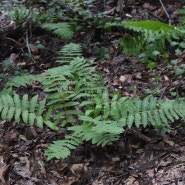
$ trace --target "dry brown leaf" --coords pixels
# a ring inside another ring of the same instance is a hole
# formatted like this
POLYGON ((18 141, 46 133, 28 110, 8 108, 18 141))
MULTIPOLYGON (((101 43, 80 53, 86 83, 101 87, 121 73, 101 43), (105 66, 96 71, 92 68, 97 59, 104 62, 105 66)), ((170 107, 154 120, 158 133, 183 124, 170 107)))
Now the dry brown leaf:
POLYGON ((125 181, 125 185, 139 185, 139 182, 135 179, 137 178, 135 178, 132 176, 131 176, 125 181))
POLYGON ((87 171, 87 166, 88 168, 89 163, 80 163, 78 164, 74 164, 72 165, 70 170, 71 170, 72 173, 78 177, 80 177, 82 172, 83 171, 87 171))
POLYGON ((164 142, 168 144, 172 147, 176 144, 175 143, 167 138, 167 137, 164 136, 163 139, 164 142))
POLYGON ((185 146, 181 146, 183 147, 180 147, 180 151, 183 152, 185 152, 185 146))
POLYGON ((154 177, 155 173, 154 168, 146 170, 146 172, 150 177, 154 177))
POLYGON ((28 178, 30 179, 32 172, 27 168, 25 167, 27 166, 23 166, 19 163, 15 163, 14 165, 14 169, 13 169, 15 173, 21 176, 21 177, 28 178))
POLYGON ((73 183, 78 181, 80 179, 76 177, 69 177, 66 182, 62 182, 62 184, 60 185, 72 185, 73 183))
POLYGON ((0 167, 0 179, 4 184, 5 182, 5 181, 4 177, 6 173, 9 166, 10 165, 2 164, 4 165, 0 167))
POLYGON ((52 174, 59 178, 62 178, 61 173, 60 175, 57 171, 53 170, 49 172, 53 173, 52 174))

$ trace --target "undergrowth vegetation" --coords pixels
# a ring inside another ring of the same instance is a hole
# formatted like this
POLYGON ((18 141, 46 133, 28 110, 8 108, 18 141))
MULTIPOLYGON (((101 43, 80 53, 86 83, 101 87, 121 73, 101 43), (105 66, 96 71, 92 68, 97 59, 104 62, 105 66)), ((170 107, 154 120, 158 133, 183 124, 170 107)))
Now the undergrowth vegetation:
MULTIPOLYGON (((116 92, 109 94, 109 89, 105 84, 102 77, 96 70, 93 61, 86 60, 83 56, 83 49, 81 45, 69 42, 75 33, 74 25, 78 25, 78 19, 75 20, 69 17, 71 21, 65 22, 66 20, 56 21, 57 14, 48 21, 47 18, 42 16, 38 7, 36 15, 32 11, 36 11, 25 5, 25 9, 16 9, 18 5, 11 9, 10 18, 14 17, 18 24, 24 20, 32 20, 32 16, 36 17, 37 24, 44 29, 48 30, 62 39, 68 40, 69 44, 62 46, 56 61, 58 66, 45 71, 44 75, 34 75, 14 76, 8 83, 0 95, 0 107, 1 119, 10 121, 14 119, 18 123, 23 122, 32 126, 35 124, 41 128, 45 125, 51 129, 56 130, 60 127, 65 127, 68 131, 63 140, 54 141, 45 152, 48 159, 57 158, 67 158, 71 153, 71 151, 80 145, 85 141, 91 142, 93 144, 104 146, 113 141, 118 141, 126 128, 152 126, 162 131, 168 132, 170 129, 169 122, 174 122, 175 119, 184 119, 185 113, 185 98, 178 98, 174 100, 162 99, 152 96, 148 96, 143 99, 138 97, 134 98, 122 97, 120 93, 116 92), (31 98, 26 94, 22 97, 16 94, 12 89, 28 85, 34 81, 36 81, 42 84, 43 90, 46 94, 45 98, 41 100, 37 95, 31 98)), ((119 23, 114 22, 103 26, 107 27, 118 26, 134 31, 134 34, 131 38, 124 35, 120 42, 123 47, 123 53, 130 55, 139 55, 142 62, 146 62, 149 68, 155 67, 155 62, 165 51, 166 43, 172 43, 180 48, 181 53, 184 51, 184 26, 177 27, 156 21, 134 21, 119 23), (177 40, 181 40, 180 44, 177 40)), ((75 6, 73 13, 80 17, 88 14, 80 3, 80 1, 70 2, 61 1, 61 7, 71 6, 75 6)), ((58 2, 53 1, 53 6, 58 2)), ((65 16, 69 15, 64 11, 65 16)), ((89 16, 93 15, 89 12, 89 16)))

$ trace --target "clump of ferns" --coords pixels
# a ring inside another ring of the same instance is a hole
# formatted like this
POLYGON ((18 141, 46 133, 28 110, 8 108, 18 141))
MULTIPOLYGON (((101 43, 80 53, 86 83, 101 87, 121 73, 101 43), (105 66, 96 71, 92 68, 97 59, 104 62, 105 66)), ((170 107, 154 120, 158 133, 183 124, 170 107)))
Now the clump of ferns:
POLYGON ((179 39, 179 38, 181 34, 180 32, 175 26, 164 23, 157 21, 146 20, 142 21, 135 21, 125 22, 117 24, 107 24, 107 27, 115 26, 115 25, 123 27, 128 30, 131 30, 135 33, 128 35, 126 33, 120 41, 120 45, 121 44, 123 48, 123 52, 128 55, 140 56, 141 60, 145 62, 150 59, 156 61, 163 52, 164 54, 167 44, 167 43, 171 43, 173 39, 179 39))
MULTIPOLYGON (((71 151, 80 145, 85 141, 91 142, 93 144, 104 146, 108 143, 119 140, 125 128, 130 128, 134 126, 139 127, 142 125, 145 127, 151 125, 163 131, 169 131, 169 121, 174 122, 175 119, 184 118, 185 116, 185 101, 183 97, 176 100, 172 100, 158 99, 152 96, 148 96, 142 100, 137 97, 133 99, 121 96, 119 93, 114 93, 111 98, 101 76, 94 70, 93 63, 85 60, 81 55, 80 49, 77 53, 75 46, 74 48, 75 58, 71 57, 71 53, 65 52, 64 61, 62 57, 58 60, 62 65, 58 67, 46 70, 46 74, 43 81, 44 91, 48 94, 44 100, 38 101, 38 96, 34 96, 30 101, 27 94, 21 98, 17 95, 0 95, 0 106, 1 118, 10 121, 14 118, 16 122, 20 122, 21 117, 24 123, 31 125, 36 124, 41 127, 45 124, 47 126, 55 130, 60 126, 66 127, 69 132, 63 140, 58 140, 53 142, 46 151, 45 153, 49 159, 56 158, 67 158, 71 153, 71 151)), ((64 49, 69 46, 65 46, 64 49)), ((72 47, 70 47, 72 53, 72 47)))
POLYGON ((159 100, 155 97, 149 96, 142 100, 138 98, 133 99, 122 97, 116 92, 111 99, 107 89, 101 91, 101 93, 95 94, 90 99, 85 101, 80 104, 83 108, 85 107, 84 111, 77 117, 81 124, 73 125, 68 127, 67 129, 73 132, 69 135, 63 140, 56 141, 46 150, 46 154, 49 160, 54 157, 59 158, 64 158, 70 155, 72 149, 74 149, 78 146, 84 141, 89 141, 93 144, 104 146, 110 142, 116 141, 120 139, 121 133, 123 133, 125 128, 130 128, 135 125, 137 128, 141 126, 147 127, 147 126, 151 125, 160 130, 165 131, 170 131, 169 121, 174 122, 174 119, 184 118, 185 112, 185 108, 184 110, 185 103, 184 99, 165 101, 167 100, 159 100))
POLYGON ((185 7, 183 7, 183 8, 179 10, 180 15, 179 16, 181 15, 183 17, 180 17, 179 21, 179 25, 175 28, 181 33, 180 35, 180 39, 174 40, 171 44, 171 46, 174 46, 176 48, 175 53, 178 56, 182 55, 185 51, 185 7))
POLYGON ((101 76, 95 73, 94 67, 92 67, 92 62, 87 62, 81 55, 81 47, 74 44, 69 44, 61 49, 60 53, 64 54, 56 61, 64 65, 54 68, 50 69, 46 71, 46 80, 44 84, 44 90, 49 93, 47 99, 49 100, 48 104, 52 110, 58 112, 54 117, 54 123, 56 124, 61 123, 61 118, 64 118, 61 125, 65 126, 69 122, 76 122, 75 115, 79 115, 81 111, 77 107, 83 99, 87 99, 87 97, 91 97, 97 90, 101 89, 102 85, 100 87, 96 85, 103 83, 101 76), (66 119, 66 115, 68 118, 70 119, 66 119))
POLYGON ((74 149, 85 141, 91 142, 93 144, 104 146, 110 142, 119 140, 121 135, 126 127, 130 128, 135 124, 136 128, 142 125, 145 127, 151 125, 164 131, 169 131, 169 121, 174 121, 174 118, 184 117, 185 113, 185 108, 184 110, 185 103, 184 99, 168 101, 164 100, 159 100, 154 97, 146 97, 143 101, 138 98, 132 99, 125 97, 121 97, 119 93, 114 93, 111 99, 107 88, 102 79, 93 68, 91 63, 86 62, 83 58, 79 57, 72 59, 66 60, 67 56, 65 56, 63 61, 61 60, 57 61, 65 64, 63 66, 47 70, 45 86, 45 91, 49 93, 48 97, 51 110, 55 111, 53 118, 55 126, 56 125, 62 124, 62 126, 66 126, 68 131, 72 131, 70 135, 66 135, 65 139, 56 141, 53 142, 46 151, 47 159, 55 158, 65 158, 70 155, 72 149, 74 149))
POLYGON ((20 25, 20 23, 32 22, 36 22, 36 15, 40 14, 39 13, 38 11, 33 10, 25 5, 24 3, 16 0, 17 1, 11 1, 3 0, 1 8, 2 12, 4 12, 7 16, 7 18, 11 21, 15 21, 13 22, 17 25, 13 25, 15 26, 20 25))

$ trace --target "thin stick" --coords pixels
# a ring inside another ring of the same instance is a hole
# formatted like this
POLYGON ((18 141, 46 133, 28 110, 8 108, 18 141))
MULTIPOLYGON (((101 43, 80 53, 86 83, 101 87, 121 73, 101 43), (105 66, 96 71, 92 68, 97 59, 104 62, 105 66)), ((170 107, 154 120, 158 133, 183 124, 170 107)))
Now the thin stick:
MULTIPOLYGON (((26 32, 26 44, 28 51, 28 53, 32 56, 31 48, 30 47, 28 35, 28 29, 26 32)), ((33 56, 32 59, 32 60, 35 65, 40 69, 43 70, 37 63, 34 59, 33 56)))
POLYGON ((164 11, 169 20, 169 24, 171 24, 171 20, 169 15, 162 1, 163 0, 159 0, 164 11))

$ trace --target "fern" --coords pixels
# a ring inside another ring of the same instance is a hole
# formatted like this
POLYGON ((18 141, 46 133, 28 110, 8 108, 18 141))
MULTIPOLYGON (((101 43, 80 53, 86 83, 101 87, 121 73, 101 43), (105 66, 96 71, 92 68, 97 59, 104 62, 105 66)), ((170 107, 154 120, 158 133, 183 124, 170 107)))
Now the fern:
POLYGON ((157 38, 162 38, 160 37, 165 36, 165 38, 169 38, 173 37, 176 31, 175 27, 171 25, 157 21, 145 20, 143 21, 131 21, 126 23, 122 23, 121 25, 126 28, 130 29, 137 32, 142 32, 146 38, 146 40, 149 40, 154 37, 157 38))
POLYGON ((44 30, 45 29, 49 31, 50 31, 54 32, 52 33, 58 36, 63 39, 70 40, 73 36, 74 32, 73 32, 71 27, 69 23, 65 22, 60 22, 62 23, 45 23, 41 24, 41 26, 44 30))
MULTIPOLYGON (((173 39, 178 39, 180 35, 180 33, 176 27, 168 24, 157 21, 146 20, 142 21, 133 21, 116 24, 119 26, 132 30, 136 34, 128 36, 126 34, 120 41, 120 43, 123 47, 123 52, 126 54, 131 55, 135 55, 135 56, 141 53, 141 52, 145 53, 143 55, 146 59, 148 58, 152 58, 156 61, 156 57, 155 54, 151 54, 155 51, 159 52, 163 52, 166 47, 166 41, 170 42, 173 39)), ((107 27, 115 26, 115 24, 111 25, 112 24, 107 24, 107 27)))
POLYGON ((52 145, 50 145, 50 147, 45 151, 45 155, 46 154, 48 158, 47 159, 49 160, 53 158, 54 155, 57 159, 64 158, 68 157, 71 153, 71 150, 76 148, 78 146, 82 144, 82 140, 78 138, 76 138, 72 136, 66 136, 64 140, 62 140, 54 141, 52 145))
POLYGON ((14 7, 8 12, 8 16, 10 20, 13 20, 18 24, 22 23, 26 21, 32 20, 33 22, 35 21, 35 17, 33 16, 32 11, 25 7, 21 5, 14 7))
POLYGON ((14 94, 14 97, 11 96, 7 94, 8 95, 2 95, 0 98, 0 106, 1 118, 4 120, 8 119, 6 120, 11 121, 14 117, 14 119, 16 123, 20 123, 21 118, 22 119, 24 123, 29 124, 31 127, 36 122, 37 125, 41 128, 43 127, 43 123, 45 122, 42 115, 44 111, 45 107, 46 100, 45 99, 43 100, 38 104, 38 95, 34 96, 29 102, 28 97, 28 95, 24 95, 22 99, 16 94, 14 94))
POLYGON ((36 81, 42 83, 44 79, 41 75, 35 75, 21 74, 23 75, 15 76, 11 79, 9 81, 7 85, 8 89, 10 87, 18 87, 16 88, 23 86, 21 87, 26 87, 32 83, 32 82, 36 81))
MULTIPOLYGON (((70 134, 66 135, 64 140, 54 141, 45 152, 49 159, 56 158, 67 158, 73 150, 85 141, 91 142, 93 144, 104 146, 110 142, 119 140, 125 128, 140 127, 142 124, 145 128, 150 125, 165 131, 169 131, 169 121, 173 122, 175 119, 184 118, 185 114, 185 99, 171 100, 159 100, 152 96, 142 99, 138 98, 130 99, 132 98, 123 97, 117 92, 110 96, 108 89, 104 84, 102 77, 96 71, 92 61, 86 61, 82 56, 82 50, 80 46, 76 44, 70 44, 65 46, 60 50, 58 60, 61 66, 46 70, 44 79, 42 80, 44 91, 48 94, 46 98, 38 103, 38 96, 34 96, 30 101, 27 94, 20 98, 16 93, 13 97, 10 95, 0 95, 0 108, 1 118, 10 121, 13 119, 18 123, 22 120, 23 122, 32 126, 34 124, 42 128, 44 124, 52 129, 56 129, 60 126, 66 127, 70 134)), ((162 23, 160 29, 164 31, 157 32, 155 26, 149 28, 146 21, 144 24, 127 24, 123 25, 128 28, 134 26, 134 30, 138 32, 137 39, 133 40, 134 45, 141 39, 142 40, 147 35, 148 42, 152 42, 151 47, 156 46, 152 40, 156 35, 158 40, 164 32, 168 32, 162 23), (145 27, 144 32, 140 27, 145 27), (150 38, 148 35, 155 36, 150 38), (146 30, 150 32, 148 34, 146 30)), ((19 85, 27 85, 33 78, 29 76, 25 82, 19 85)), ((15 83, 19 86, 15 79, 9 84, 15 83)), ((165 39, 170 39, 171 33, 165 39)), ((146 44, 146 40, 144 40, 141 45, 146 44)), ((167 29, 173 30, 170 25, 167 29)), ((53 30, 52 25, 49 25, 51 30, 53 30)), ((59 28, 57 26, 54 30, 59 28)), ((138 52, 141 51, 139 47, 138 52)))
MULTIPOLYGON (((151 59, 153 51, 157 51, 162 52, 165 48, 166 47, 165 43, 167 40, 169 41, 177 35, 177 30, 176 32, 175 27, 158 21, 153 21, 148 20, 144 21, 132 21, 127 23, 123 23, 122 26, 128 29, 130 29, 139 33, 134 36, 130 38, 124 38, 120 41, 123 47, 123 52, 127 54, 130 54, 137 55, 142 52, 144 52, 146 57, 150 57, 151 59), (127 46, 128 42, 130 45, 127 46), (132 47, 128 46, 132 45, 132 47)), ((155 56, 153 56, 153 59, 155 59, 155 56)))
POLYGON ((62 122, 63 127, 65 125, 69 122, 74 122, 77 120, 73 119, 72 120, 73 115, 80 115, 81 110, 76 110, 75 107, 80 104, 81 99, 87 97, 91 97, 94 92, 101 88, 96 85, 104 82, 103 81, 101 77, 97 75, 92 76, 93 72, 93 70, 92 63, 86 63, 86 61, 82 58, 74 58, 76 59, 69 61, 69 65, 61 66, 51 69, 47 70, 46 73, 46 81, 44 85, 45 91, 50 93, 47 98, 49 101, 48 100, 48 105, 52 106, 53 111, 60 110, 55 116, 54 119, 56 124, 61 122, 61 118, 66 118, 63 116, 67 115, 71 118, 69 119, 64 119, 62 122), (85 79, 84 76, 88 76, 85 79))
MULTIPOLYGON (((185 109, 183 107, 185 104, 184 99, 176 101, 176 100, 171 101, 159 100, 154 97, 147 97, 143 100, 138 99, 140 98, 132 99, 121 97, 117 92, 110 100, 107 88, 105 91, 93 94, 93 96, 87 96, 87 100, 82 102, 79 106, 83 107, 86 111, 84 113, 78 116, 78 122, 81 121, 81 124, 79 125, 68 127, 68 130, 72 131, 72 137, 79 138, 83 141, 90 141, 94 144, 105 146, 108 142, 119 140, 121 134, 126 127, 131 128, 135 122, 136 127, 142 125, 145 127, 149 125, 152 125, 157 128, 162 130, 169 131, 169 126, 168 122, 180 117, 184 117, 185 113, 185 109)), ((65 147, 65 142, 60 142, 60 145, 56 142, 57 143, 51 144, 52 148, 49 147, 48 151, 52 152, 51 158, 55 157, 55 152, 54 147, 58 148, 57 153, 62 153, 62 151, 65 147), (59 147, 63 148, 59 152, 59 147)), ((69 150, 69 148, 66 149, 69 150)))
POLYGON ((68 44, 62 47, 60 51, 59 50, 60 56, 59 55, 58 60, 55 62, 60 62, 65 63, 63 62, 71 60, 77 57, 82 57, 82 48, 79 44, 71 43, 69 44, 68 44))
POLYGON ((84 58, 75 56, 81 56, 81 47, 76 44, 70 44, 63 47, 60 53, 62 55, 58 58, 57 62, 63 63, 65 65, 54 68, 47 70, 46 73, 44 85, 44 90, 49 93, 48 98, 47 96, 48 101, 48 105, 52 107, 53 112, 57 112, 53 119, 55 124, 61 124, 64 126, 67 124, 77 122, 77 118, 76 115, 80 115, 82 114, 81 110, 75 108, 83 101, 86 97, 91 97, 93 93, 97 92, 100 88, 104 87, 102 77, 96 73, 94 67, 92 66, 92 62, 86 62, 84 58), (97 84, 102 84, 98 87, 97 84))
MULTIPOLYGON (((66 53, 70 53, 64 49, 59 62, 64 64, 64 65, 46 71, 45 91, 49 93, 48 97, 48 106, 49 104, 55 125, 61 124, 67 127, 71 134, 65 137, 65 139, 60 141, 56 141, 52 144, 50 146, 46 152, 48 159, 57 158, 65 158, 70 155, 70 151, 74 149, 84 141, 87 141, 97 145, 105 146, 107 143, 119 140, 121 135, 126 127, 130 128, 134 126, 139 127, 142 125, 145 127, 151 125, 157 128, 165 131, 169 131, 169 121, 173 121, 185 115, 185 111, 183 108, 185 105, 184 99, 167 101, 158 99, 154 97, 146 97, 143 101, 138 98, 134 99, 130 99, 125 97, 121 97, 119 93, 115 93, 111 99, 108 90, 105 86, 101 77, 95 71, 92 62, 87 62, 82 58, 70 58, 62 60, 66 53)), ((73 51, 71 55, 73 57, 73 51)))
POLYGON ((185 112, 185 103, 184 98, 176 100, 158 100, 157 98, 150 96, 142 100, 138 98, 133 99, 125 97, 121 97, 119 93, 114 93, 112 97, 109 96, 108 90, 105 86, 101 77, 95 70, 92 62, 88 62, 83 58, 78 57, 71 60, 65 61, 64 65, 46 71, 45 79, 43 82, 45 91, 49 94, 47 97, 47 103, 49 107, 45 114, 44 113, 46 106, 46 98, 39 103, 38 102, 38 95, 29 100, 28 95, 24 95, 22 99, 17 95, 15 94, 13 99, 11 95, 2 95, 0 98, 0 108, 1 118, 10 121, 13 119, 18 123, 22 120, 27 124, 32 126, 35 122, 41 128, 44 124, 53 129, 57 129, 59 124, 66 126, 70 134, 66 136, 63 140, 53 142, 46 151, 47 159, 58 158, 65 158, 70 155, 71 151, 80 145, 85 141, 91 142, 93 144, 104 146, 108 143, 119 140, 125 128, 139 127, 142 125, 145 127, 151 125, 157 128, 165 131, 169 131, 169 121, 173 122, 175 119, 184 118, 185 112))
MULTIPOLYGON (((185 108, 184 110, 185 103, 184 99, 167 101, 165 100, 158 100, 154 97, 146 97, 143 101, 138 98, 134 99, 130 99, 125 97, 121 97, 116 93, 110 100, 108 90, 104 90, 104 92, 97 94, 93 94, 94 97, 89 99, 91 101, 83 101, 80 105, 86 110, 82 114, 78 116, 78 123, 80 120, 81 124, 69 127, 68 128, 69 131, 72 131, 72 137, 81 139, 83 141, 90 141, 94 144, 104 146, 110 142, 115 141, 120 139, 120 134, 124 132, 124 128, 130 128, 134 126, 134 123, 137 128, 142 125, 145 127, 151 125, 155 127, 164 131, 169 131, 169 121, 173 122, 175 119, 184 118, 185 112, 185 108)), ((64 147, 65 149, 65 142, 60 142, 60 147, 57 142, 52 144, 52 148, 49 147, 48 151, 52 152, 51 158, 55 157, 55 153, 54 148, 58 147, 56 155, 57 157, 59 150, 61 154, 64 147), (62 151, 58 148, 61 147, 62 151)))

